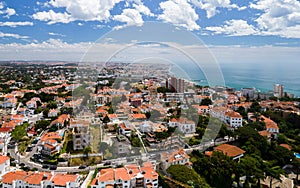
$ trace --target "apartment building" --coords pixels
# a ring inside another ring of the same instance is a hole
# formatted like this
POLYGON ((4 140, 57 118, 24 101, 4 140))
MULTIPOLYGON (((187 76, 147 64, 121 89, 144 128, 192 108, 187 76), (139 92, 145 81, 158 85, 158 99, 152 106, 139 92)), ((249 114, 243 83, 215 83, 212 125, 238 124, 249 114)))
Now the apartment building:
POLYGON ((73 149, 76 150, 81 150, 90 145, 91 141, 91 134, 89 128, 89 123, 88 121, 78 120, 74 120, 70 122, 70 129, 72 129, 73 139, 73 149))

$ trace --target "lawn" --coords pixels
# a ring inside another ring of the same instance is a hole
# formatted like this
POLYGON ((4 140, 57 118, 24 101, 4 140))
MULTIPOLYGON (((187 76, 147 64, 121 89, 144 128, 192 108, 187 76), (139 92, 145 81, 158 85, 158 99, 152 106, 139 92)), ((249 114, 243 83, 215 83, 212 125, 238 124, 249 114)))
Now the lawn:
POLYGON ((70 164, 70 166, 75 166, 86 165, 88 166, 98 164, 102 162, 102 157, 98 156, 96 157, 85 157, 75 158, 71 158, 69 162, 70 164))

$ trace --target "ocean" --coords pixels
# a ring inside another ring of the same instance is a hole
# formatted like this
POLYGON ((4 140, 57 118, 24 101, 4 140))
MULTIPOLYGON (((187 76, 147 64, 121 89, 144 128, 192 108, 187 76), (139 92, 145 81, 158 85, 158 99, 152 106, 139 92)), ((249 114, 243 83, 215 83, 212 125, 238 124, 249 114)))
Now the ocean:
MULTIPOLYGON (((298 97, 300 96, 300 65, 291 64, 287 63, 283 64, 277 64, 267 63, 263 64, 259 63, 244 64, 240 63, 222 63, 224 64, 219 64, 221 72, 223 75, 226 86, 235 88, 238 90, 245 87, 255 87, 258 91, 264 92, 273 91, 274 84, 280 84, 284 85, 284 91, 293 94, 298 97)), ((190 80, 194 81, 200 85, 208 85, 207 80, 202 71, 194 67, 183 63, 178 65, 188 76, 190 80)), ((180 76, 180 72, 176 66, 173 66, 170 71, 180 76)))

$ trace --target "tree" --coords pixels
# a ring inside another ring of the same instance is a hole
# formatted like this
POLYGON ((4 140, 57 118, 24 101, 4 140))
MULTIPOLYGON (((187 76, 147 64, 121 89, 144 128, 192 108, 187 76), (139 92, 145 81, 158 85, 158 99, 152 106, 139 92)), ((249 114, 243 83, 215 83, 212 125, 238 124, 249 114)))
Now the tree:
POLYGON ((296 183, 299 183, 298 180, 300 172, 300 159, 296 158, 292 161, 291 165, 292 163, 293 167, 293 171, 296 175, 296 183))
POLYGON ((237 110, 238 114, 239 112, 240 114, 243 118, 247 119, 247 113, 244 107, 243 106, 239 106, 237 110))
POLYGON ((243 173, 246 177, 245 183, 244 187, 249 187, 248 183, 255 183, 260 184, 260 178, 263 178, 264 176, 262 168, 262 160, 261 158, 257 159, 257 156, 255 156, 256 158, 247 155, 241 159, 239 164, 241 168, 242 169, 244 170, 243 173))
POLYGON ((88 156, 88 154, 92 152, 92 148, 89 146, 88 146, 83 149, 83 153, 87 156, 88 156))
POLYGON ((47 108, 52 109, 56 109, 57 107, 57 105, 55 101, 50 101, 48 105, 47 104, 47 108))
POLYGON ((200 105, 207 106, 212 105, 212 102, 210 98, 205 98, 201 100, 200 105))
POLYGON ((283 172, 283 171, 280 166, 273 166, 273 168, 271 163, 267 163, 265 170, 266 176, 269 176, 270 178, 270 186, 268 187, 272 188, 272 184, 274 179, 280 179, 280 174, 284 173, 283 172))
POLYGON ((35 131, 37 131, 39 129, 43 129, 44 130, 50 125, 50 121, 46 120, 39 120, 41 121, 37 121, 37 123, 35 125, 35 131))
POLYGON ((98 147, 99 152, 104 153, 109 147, 109 145, 105 142, 101 142, 98 147))
POLYGON ((248 112, 260 112, 261 111, 261 107, 257 101, 253 102, 248 110, 248 112))
POLYGON ((127 97, 123 94, 121 97, 121 102, 123 102, 127 101, 127 97))
POLYGON ((220 152, 213 152, 212 156, 211 157, 199 156, 201 157, 194 162, 193 161, 193 166, 196 172, 206 179, 207 183, 213 187, 220 188, 227 187, 231 187, 233 182, 233 177, 235 166, 235 164, 233 160, 229 157, 220 152))
POLYGON ((43 116, 46 117, 48 117, 48 114, 50 109, 49 108, 45 108, 43 112, 43 116))
POLYGON ((134 136, 131 140, 131 145, 134 147, 141 147, 142 145, 142 144, 137 136, 135 138, 134 136))
POLYGON ((209 186, 202 177, 193 170, 184 165, 171 165, 167 170, 168 173, 172 175, 172 178, 185 184, 194 185, 193 187, 198 188, 208 188, 209 186))
POLYGON ((105 116, 102 121, 105 125, 106 124, 109 122, 110 122, 110 117, 109 119, 108 115, 105 115, 105 116))
POLYGON ((27 133, 26 129, 28 125, 27 124, 23 124, 23 125, 16 126, 14 130, 12 131, 11 135, 14 141, 15 140, 17 142, 19 142, 23 137, 27 135, 27 133))

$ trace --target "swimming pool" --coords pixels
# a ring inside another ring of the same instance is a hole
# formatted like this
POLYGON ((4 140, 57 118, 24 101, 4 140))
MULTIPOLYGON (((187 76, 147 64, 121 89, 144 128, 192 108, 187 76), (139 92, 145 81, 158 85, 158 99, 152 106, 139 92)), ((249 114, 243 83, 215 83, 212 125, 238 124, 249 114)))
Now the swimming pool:
POLYGON ((300 154, 298 153, 294 153, 295 157, 300 159, 300 154))

